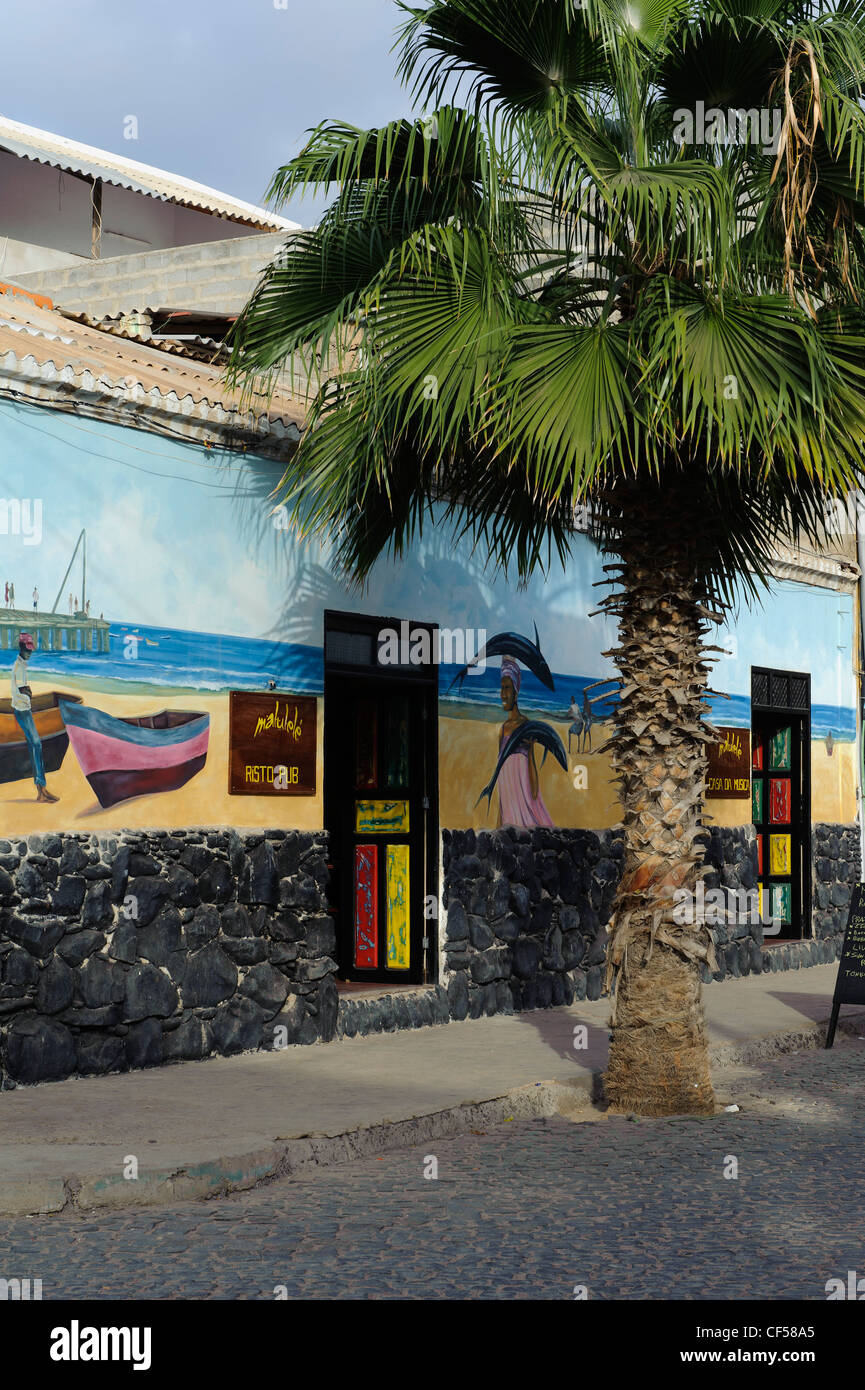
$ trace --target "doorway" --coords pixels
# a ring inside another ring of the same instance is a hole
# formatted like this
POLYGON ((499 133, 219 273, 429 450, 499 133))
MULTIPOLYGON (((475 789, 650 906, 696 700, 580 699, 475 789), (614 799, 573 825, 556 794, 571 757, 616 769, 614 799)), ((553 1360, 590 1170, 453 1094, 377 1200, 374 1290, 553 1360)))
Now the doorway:
POLYGON ((752 668, 752 816, 757 838, 760 909, 766 945, 811 937, 810 772, 810 674, 752 668))
MULTIPOLYGON (((400 620, 328 612, 325 616, 324 739, 324 821, 329 837, 332 870, 330 895, 337 927, 337 959, 340 981, 374 984, 427 983, 432 979, 437 946, 438 862, 437 740, 438 664, 434 661, 406 661, 383 665, 379 659, 379 633, 401 630, 400 620)), ((430 658, 439 637, 434 624, 409 623, 411 634, 427 633, 430 658)))

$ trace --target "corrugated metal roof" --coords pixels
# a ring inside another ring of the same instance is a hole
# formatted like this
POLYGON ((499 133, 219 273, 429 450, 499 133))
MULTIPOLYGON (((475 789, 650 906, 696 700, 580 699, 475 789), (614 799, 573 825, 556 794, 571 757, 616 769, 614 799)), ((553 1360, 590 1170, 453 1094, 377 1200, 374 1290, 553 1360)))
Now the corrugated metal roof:
POLYGON ((179 176, 11 120, 0 115, 0 148, 20 157, 129 189, 157 199, 214 213, 237 222, 267 230, 294 230, 300 225, 265 210, 179 176))
POLYGON ((72 396, 85 414, 90 413, 147 429, 146 416, 151 415, 155 429, 171 418, 174 430, 206 443, 213 430, 241 432, 273 449, 298 438, 305 421, 305 404, 287 390, 277 389, 270 398, 259 397, 250 408, 241 409, 238 394, 227 389, 220 366, 169 353, 140 341, 105 332, 10 294, 0 294, 0 386, 45 404, 72 396))

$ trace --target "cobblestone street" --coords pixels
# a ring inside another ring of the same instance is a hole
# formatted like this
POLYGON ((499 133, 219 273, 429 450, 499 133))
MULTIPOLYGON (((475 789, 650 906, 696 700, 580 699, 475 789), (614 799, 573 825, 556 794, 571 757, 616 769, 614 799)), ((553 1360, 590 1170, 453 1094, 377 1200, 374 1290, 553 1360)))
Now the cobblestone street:
POLYGON ((708 1119, 632 1121, 624 1117, 601 1117, 574 1124, 558 1119, 519 1123, 316 1173, 222 1199, 135 1212, 0 1220, 3 1275, 43 1279, 43 1299, 273 1299, 279 1285, 293 1298, 571 1299, 578 1284, 594 1299, 825 1299, 825 1281, 853 1269, 865 1274, 865 1230, 862 1223, 865 1042, 840 1038, 833 1052, 811 1051, 717 1074, 717 1099, 743 1108, 708 1119), (428 1152, 438 1159, 438 1180, 423 1177, 428 1152), (733 1158, 739 1177, 725 1177, 733 1158))

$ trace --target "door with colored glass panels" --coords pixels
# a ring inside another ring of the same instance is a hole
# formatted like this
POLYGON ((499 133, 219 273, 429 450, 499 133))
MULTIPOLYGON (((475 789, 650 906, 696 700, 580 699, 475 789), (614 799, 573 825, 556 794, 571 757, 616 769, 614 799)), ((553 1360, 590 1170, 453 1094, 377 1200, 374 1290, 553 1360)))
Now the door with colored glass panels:
POLYGON ((765 714, 752 713, 752 817, 757 838, 758 878, 761 917, 766 941, 798 939, 803 935, 803 854, 804 848, 803 799, 802 720, 789 713, 765 714))
POLYGON ((329 678, 326 684, 326 799, 325 816, 330 834, 340 973, 344 980, 376 982, 418 982, 424 980, 425 928, 424 902, 429 891, 428 841, 432 811, 426 741, 430 718, 430 691, 415 684, 357 678, 329 678))

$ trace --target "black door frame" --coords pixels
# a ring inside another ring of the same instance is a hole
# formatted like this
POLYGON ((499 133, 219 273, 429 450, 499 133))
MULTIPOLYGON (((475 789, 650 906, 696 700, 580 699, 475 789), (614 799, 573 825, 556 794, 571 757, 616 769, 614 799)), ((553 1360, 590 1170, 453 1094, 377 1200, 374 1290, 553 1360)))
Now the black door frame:
MULTIPOLYGON (((793 790, 791 809, 791 829, 798 828, 800 843, 800 902, 794 905, 789 936, 770 937, 765 940, 765 945, 798 939, 807 940, 813 937, 812 910, 813 856, 811 826, 811 674, 807 673, 751 666, 751 693, 752 737, 755 714, 761 719, 788 720, 799 742, 800 766, 800 791, 793 790), (795 924, 798 915, 798 933, 795 924), (798 698, 793 700, 794 689, 798 698)), ((769 848, 768 834, 764 844, 764 877, 768 877, 767 859, 769 848)), ((769 771, 767 767, 764 771, 768 798, 769 771)))
MULTIPOLYGON (((331 869, 330 899, 337 925, 339 980, 372 984, 427 984, 436 982, 438 954, 439 846, 438 745, 438 661, 425 665, 379 665, 377 637, 384 628, 400 631, 401 618, 326 610, 324 615, 324 723, 323 820, 330 837, 329 858, 331 869), (357 688, 385 686, 394 692, 412 690, 421 694, 423 782, 420 801, 424 819, 424 863, 421 879, 424 890, 419 903, 411 898, 409 930, 412 938, 421 942, 420 962, 411 962, 408 970, 354 970, 352 939, 354 867, 339 839, 340 813, 344 804, 345 774, 340 755, 343 737, 336 734, 328 715, 328 695, 349 679, 357 688), (431 896, 436 904, 436 916, 427 919, 424 900, 431 896), (338 634, 351 640, 339 650, 331 638, 338 634), (422 932, 413 931, 415 923, 422 921, 422 932)), ((411 630, 425 629, 430 635, 432 653, 438 653, 438 624, 409 619, 411 630)))

